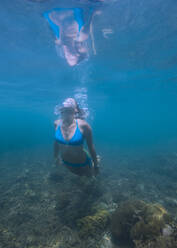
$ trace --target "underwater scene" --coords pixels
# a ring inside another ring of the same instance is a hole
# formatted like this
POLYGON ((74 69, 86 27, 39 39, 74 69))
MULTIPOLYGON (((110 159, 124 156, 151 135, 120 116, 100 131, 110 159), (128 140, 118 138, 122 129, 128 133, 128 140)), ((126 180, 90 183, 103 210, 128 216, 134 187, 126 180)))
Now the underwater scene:
POLYGON ((177 247, 177 13, 177 3, 173 0, 57 0, 7 0, 0 3, 0 133, 0 248, 173 248, 177 247))

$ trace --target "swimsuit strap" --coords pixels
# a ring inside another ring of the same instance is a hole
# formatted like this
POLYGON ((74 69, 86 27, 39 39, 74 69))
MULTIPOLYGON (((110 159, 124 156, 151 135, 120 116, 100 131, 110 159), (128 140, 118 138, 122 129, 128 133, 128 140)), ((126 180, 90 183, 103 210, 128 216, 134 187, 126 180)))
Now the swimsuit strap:
POLYGON ((48 21, 55 34, 58 39, 60 38, 60 31, 59 26, 54 23, 51 19, 50 20, 49 14, 54 10, 46 12, 45 11, 44 16, 48 21))
POLYGON ((79 26, 79 33, 84 24, 83 17, 83 10, 80 8, 73 8, 74 16, 75 19, 79 26))

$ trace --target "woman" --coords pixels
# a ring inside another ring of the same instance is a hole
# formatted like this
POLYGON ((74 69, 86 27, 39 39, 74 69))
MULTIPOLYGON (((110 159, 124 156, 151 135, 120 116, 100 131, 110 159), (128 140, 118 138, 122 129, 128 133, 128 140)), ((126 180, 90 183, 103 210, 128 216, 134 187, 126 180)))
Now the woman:
POLYGON ((67 98, 62 104, 60 109, 61 119, 54 122, 56 132, 55 135, 54 152, 55 162, 58 166, 62 162, 69 170, 75 174, 82 176, 83 175, 88 176, 97 175, 99 172, 98 161, 92 139, 92 133, 91 128, 85 120, 79 118, 80 115, 82 115, 82 111, 79 108, 76 102, 73 98, 67 98), (83 146, 84 140, 86 141, 91 158, 85 150, 83 146))
POLYGON ((56 38, 55 43, 56 50, 58 55, 64 57, 70 66, 74 66, 78 64, 89 57, 89 51, 87 41, 90 35, 91 38, 93 51, 96 55, 96 51, 94 43, 93 30, 92 23, 94 15, 99 15, 100 13, 99 11, 95 11, 92 7, 84 10, 81 8, 56 8, 44 13, 44 17, 46 18, 55 34, 56 38))

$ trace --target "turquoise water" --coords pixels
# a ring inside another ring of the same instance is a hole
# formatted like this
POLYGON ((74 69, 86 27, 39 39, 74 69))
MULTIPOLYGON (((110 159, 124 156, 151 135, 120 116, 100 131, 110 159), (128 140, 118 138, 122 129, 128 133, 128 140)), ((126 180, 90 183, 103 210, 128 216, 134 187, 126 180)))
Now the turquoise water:
POLYGON ((18 0, 14 2, 8 1, 1 3, 1 32, 0 49, 1 53, 0 70, 0 75, 1 140, 1 151, 5 152, 15 148, 19 149, 40 144, 51 146, 53 135, 53 120, 57 117, 53 115, 55 105, 61 102, 65 97, 74 96, 79 92, 79 101, 84 99, 84 104, 88 105, 90 113, 88 121, 93 128, 94 138, 99 151, 107 147, 128 150, 133 150, 145 148, 145 152, 152 149, 176 149, 177 134, 176 129, 177 118, 176 111, 177 92, 176 79, 176 54, 177 50, 176 21, 176 13, 177 7, 174 1, 134 1, 113 1, 100 7, 103 13, 94 19, 94 34, 97 56, 91 55, 88 61, 74 68, 68 66, 65 61, 56 54, 54 43, 54 36, 43 16, 43 12, 54 7, 86 7, 79 1, 68 1, 62 3, 58 6, 57 1, 22 1, 18 0), (103 29, 111 29, 112 33, 107 38, 103 37, 103 29))
POLYGON ((92 51, 89 43, 90 57, 75 67, 71 67, 67 64, 65 59, 57 55, 54 42, 55 37, 43 15, 47 11, 57 7, 66 8, 86 8, 96 5, 83 0, 7 0, 0 2, 0 112, 0 171, 0 242, 3 248, 20 247, 60 248, 59 242, 62 247, 86 248, 101 247, 105 248, 109 246, 96 246, 99 239, 79 245, 72 236, 74 232, 79 230, 76 224, 79 218, 92 214, 94 204, 105 206, 109 210, 129 199, 136 199, 162 204, 172 215, 177 222, 176 208, 177 204, 176 198, 177 186, 176 182, 177 150, 177 56, 177 5, 175 0, 133 0, 107 0, 102 5, 95 7, 103 13, 94 18, 93 27, 96 55, 92 51), (101 172, 93 184, 75 176, 64 168, 53 168, 53 160, 54 120, 58 118, 54 113, 55 106, 61 103, 66 97, 75 97, 82 107, 86 108, 89 114, 87 120, 93 130, 93 137, 97 153, 101 156, 101 172), (64 245, 71 241, 71 246, 64 245))

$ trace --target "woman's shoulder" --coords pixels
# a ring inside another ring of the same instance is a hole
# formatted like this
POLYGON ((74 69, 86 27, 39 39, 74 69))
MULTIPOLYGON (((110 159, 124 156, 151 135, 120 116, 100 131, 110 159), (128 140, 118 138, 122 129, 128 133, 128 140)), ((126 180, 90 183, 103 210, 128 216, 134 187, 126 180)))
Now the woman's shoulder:
POLYGON ((85 120, 78 118, 76 119, 79 125, 87 125, 88 124, 85 120))
POLYGON ((77 119, 77 120, 79 127, 80 127, 84 130, 92 129, 91 128, 90 126, 85 120, 81 119, 77 119))

